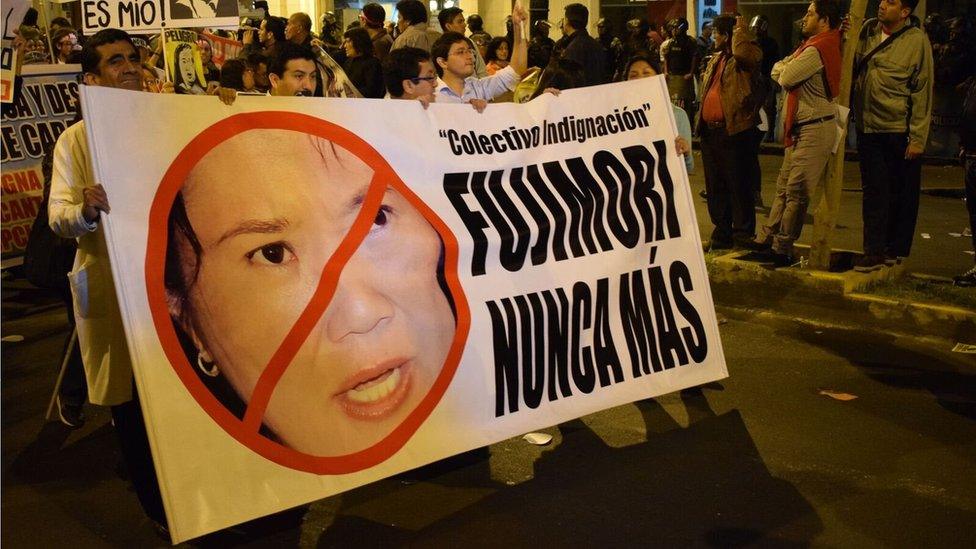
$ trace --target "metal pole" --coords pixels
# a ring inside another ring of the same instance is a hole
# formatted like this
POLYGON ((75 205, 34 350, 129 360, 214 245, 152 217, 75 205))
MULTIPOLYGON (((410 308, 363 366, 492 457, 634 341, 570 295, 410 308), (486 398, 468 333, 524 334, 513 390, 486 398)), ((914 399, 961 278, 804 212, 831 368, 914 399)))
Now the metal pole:
POLYGON ((36 0, 40 3, 45 22, 45 32, 52 64, 56 64, 57 60, 55 56, 55 52, 51 38, 51 32, 50 19, 47 0, 36 0))
POLYGON ((69 342, 66 348, 63 360, 56 381, 54 388, 45 417, 46 422, 50 420, 56 403, 67 367, 74 347, 77 343, 77 328, 74 328, 71 335, 69 342))

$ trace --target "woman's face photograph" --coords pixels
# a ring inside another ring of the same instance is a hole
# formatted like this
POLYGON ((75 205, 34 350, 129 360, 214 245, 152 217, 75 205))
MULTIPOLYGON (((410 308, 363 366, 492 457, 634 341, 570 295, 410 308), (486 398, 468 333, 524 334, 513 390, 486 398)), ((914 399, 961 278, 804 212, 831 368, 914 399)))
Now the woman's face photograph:
MULTIPOLYGON (((206 362, 213 362, 241 399, 247 403, 262 372, 315 293, 326 264, 352 226, 363 203, 373 172, 360 158, 326 140, 298 132, 282 130, 251 130, 231 138, 212 149, 190 172, 182 191, 187 217, 202 251, 196 256, 185 236, 177 236, 171 246, 180 246, 181 270, 188 290, 181 300, 170 298, 173 320, 188 334, 206 362)), ((456 330, 453 310, 437 278, 442 249, 440 236, 422 215, 398 192, 388 187, 368 234, 343 268, 330 303, 276 385, 263 418, 264 425, 284 444, 306 454, 321 456, 343 455, 366 449, 390 434, 422 402, 443 367, 456 330)))
POLYGON ((197 80, 192 49, 186 48, 179 53, 178 60, 178 69, 180 72, 183 82, 188 86, 195 84, 197 80))

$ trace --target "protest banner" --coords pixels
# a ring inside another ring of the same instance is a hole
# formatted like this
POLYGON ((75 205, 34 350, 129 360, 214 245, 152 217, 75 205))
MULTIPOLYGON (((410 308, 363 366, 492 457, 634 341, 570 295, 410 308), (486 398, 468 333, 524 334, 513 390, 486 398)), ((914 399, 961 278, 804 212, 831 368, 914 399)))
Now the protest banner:
POLYGON ((206 93, 207 83, 205 78, 201 55, 197 44, 198 34, 193 31, 178 29, 168 29, 164 31, 165 37, 165 60, 169 73, 169 78, 173 82, 176 93, 181 94, 201 95, 206 93))
POLYGON ((238 0, 81 0, 81 15, 84 34, 89 35, 106 28, 115 28, 136 33, 158 32, 166 28, 236 28, 238 24, 238 0))
POLYGON ((0 102, 7 103, 13 101, 15 79, 19 68, 19 53, 15 43, 16 36, 14 32, 20 25, 30 5, 26 0, 11 0, 4 3, 0 11, 2 18, 2 31, 0 31, 0 102))
POLYGON ((41 202, 44 180, 41 173, 41 163, 45 152, 53 146, 59 136, 75 117, 79 86, 76 79, 80 71, 80 65, 26 65, 21 72, 22 84, 12 103, 4 106, 2 120, 2 164, 2 253, 4 258, 22 254, 26 246, 31 227, 41 202))
POLYGON ((209 97, 183 97, 87 87, 82 96, 96 179, 104 184, 113 208, 101 221, 173 542, 179 541, 356 487, 430 462, 600 410, 723 378, 727 375, 687 175, 674 147, 676 128, 663 77, 544 95, 528 104, 492 104, 481 116, 468 105, 432 104, 426 110, 416 101, 241 97, 230 108, 209 97))
POLYGON ((208 32, 204 32, 200 35, 210 42, 212 49, 212 62, 220 69, 226 60, 238 58, 243 48, 243 43, 239 41, 222 37, 208 32))

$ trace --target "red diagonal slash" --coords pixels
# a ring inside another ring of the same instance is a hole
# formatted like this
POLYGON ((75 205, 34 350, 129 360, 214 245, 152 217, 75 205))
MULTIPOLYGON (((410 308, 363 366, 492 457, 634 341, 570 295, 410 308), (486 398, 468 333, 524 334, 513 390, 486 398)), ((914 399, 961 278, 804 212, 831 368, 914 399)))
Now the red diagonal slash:
POLYGON ((245 429, 256 431, 260 429, 266 409, 275 388, 296 354, 326 310, 334 294, 342 271, 367 235, 382 203, 386 187, 379 174, 375 172, 360 210, 350 229, 336 250, 326 263, 315 291, 310 300, 262 372, 251 395, 244 418, 245 429))
MULTIPOLYGON (((342 127, 314 117, 295 113, 267 111, 234 115, 204 130, 187 144, 164 175, 150 209, 145 272, 148 304, 161 348, 180 380, 201 408, 234 439, 266 458, 289 468, 320 474, 342 474, 363 470, 387 459, 402 447, 421 426, 445 393, 459 365, 470 327, 470 311, 457 275, 458 245, 452 231, 410 188, 403 184, 383 157, 365 141, 342 127), (203 383, 185 354, 169 313, 164 279, 168 232, 168 218, 174 199, 192 168, 217 145, 235 135, 254 129, 277 129, 301 132, 328 140, 350 152, 375 171, 363 204, 350 229, 324 267, 313 296, 268 363, 254 388, 243 420, 224 407, 203 383), (443 238, 445 259, 444 276, 456 306, 456 327, 453 341, 442 369, 430 390, 407 418, 383 439, 360 451, 338 456, 314 456, 297 451, 263 435, 260 428, 274 389, 296 354, 321 318, 334 295, 340 274, 368 233, 388 186, 394 188, 412 204, 443 238)), ((147 405, 157 394, 150 392, 145 395, 147 405)), ((154 432, 159 426, 154 422, 149 426, 154 432)))

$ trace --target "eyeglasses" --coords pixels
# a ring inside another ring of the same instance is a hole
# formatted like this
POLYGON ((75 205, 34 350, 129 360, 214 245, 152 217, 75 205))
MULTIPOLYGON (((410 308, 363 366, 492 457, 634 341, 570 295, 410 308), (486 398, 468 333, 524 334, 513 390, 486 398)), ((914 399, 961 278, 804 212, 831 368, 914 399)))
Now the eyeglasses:
POLYGON ((418 77, 409 79, 414 85, 418 84, 422 81, 426 82, 433 83, 437 80, 437 76, 430 76, 426 77, 418 77))
POLYGON ((474 50, 469 48, 458 50, 457 50, 450 52, 450 55, 466 56, 470 55, 474 55, 474 50))

